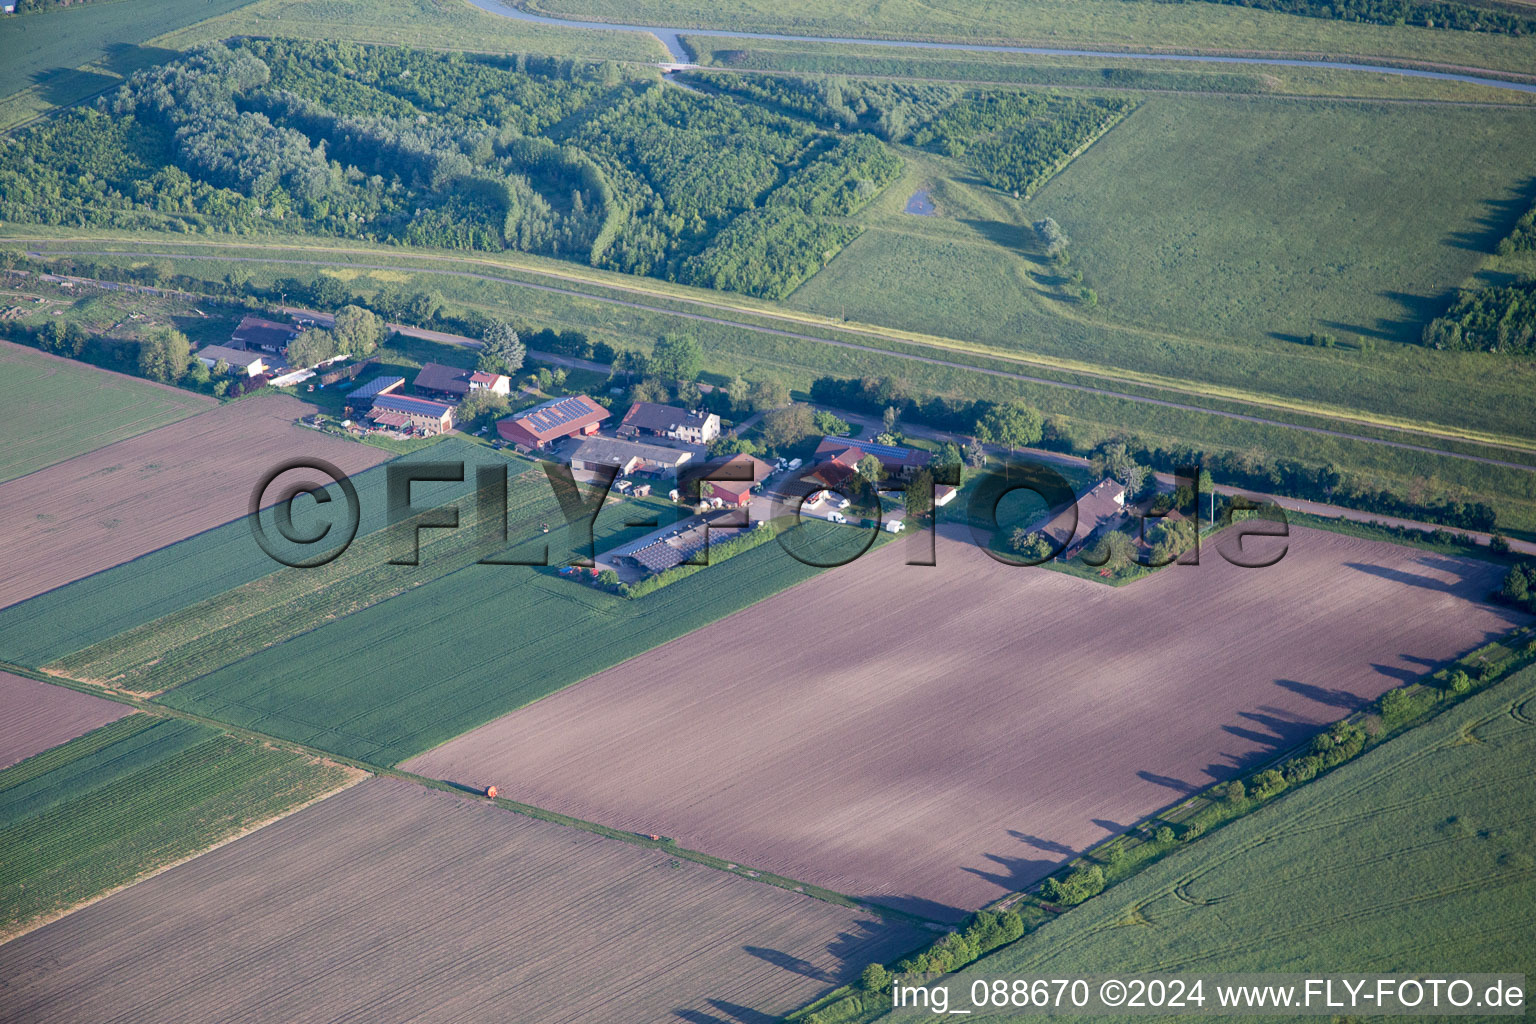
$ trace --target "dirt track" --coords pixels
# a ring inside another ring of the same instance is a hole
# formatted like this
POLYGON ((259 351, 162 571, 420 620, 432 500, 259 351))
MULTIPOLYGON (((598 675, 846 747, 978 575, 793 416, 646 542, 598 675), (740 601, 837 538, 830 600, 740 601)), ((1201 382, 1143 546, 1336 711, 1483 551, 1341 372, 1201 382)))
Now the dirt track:
POLYGON ((1237 569, 1207 551, 1199 567, 1173 567, 1121 590, 1042 569, 1015 569, 994 563, 968 543, 941 539, 937 568, 909 567, 898 543, 580 683, 405 763, 411 771, 475 785, 495 782, 508 797, 622 828, 669 834, 688 847, 948 920, 1041 877, 1063 859, 1193 790, 1292 743, 1364 701, 1524 619, 1476 601, 1497 585, 1497 566, 1318 531, 1295 530, 1287 557, 1268 569, 1237 569))
POLYGON ((125 716, 133 711, 131 707, 61 687, 0 671, 0 770, 35 754, 125 716))
POLYGON ((876 960, 895 958, 931 934, 648 850, 393 780, 369 781, 0 947, 0 1019, 42 1023, 239 1021, 332 1022, 460 1021, 561 1022, 668 1021, 717 1024, 774 1020, 876 960))
POLYGON ((350 474, 388 459, 384 450, 332 437, 297 425, 296 420, 310 408, 294 398, 271 393, 228 404, 1 484, 0 497, 0 608, 134 558, 243 515, 259 476, 285 458, 302 455, 323 457, 350 474))

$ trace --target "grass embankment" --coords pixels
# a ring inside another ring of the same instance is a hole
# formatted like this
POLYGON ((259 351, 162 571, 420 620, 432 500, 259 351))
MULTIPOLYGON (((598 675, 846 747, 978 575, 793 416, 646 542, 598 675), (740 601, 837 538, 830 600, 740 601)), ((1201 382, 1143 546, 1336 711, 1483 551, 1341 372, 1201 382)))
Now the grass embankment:
POLYGON ((333 790, 357 776, 349 769, 237 739, 209 728, 141 713, 129 716, 0 771, 0 848, 7 852, 0 864, 0 937, 5 937, 204 849, 333 790))
POLYGON ((1223 5, 1199 3, 1174 5, 1118 0, 998 0, 982 4, 956 0, 855 0, 832 7, 812 0, 528 0, 528 9, 562 16, 624 23, 813 35, 1178 52, 1230 52, 1391 58, 1528 72, 1536 63, 1536 40, 1481 33, 1373 25, 1309 18, 1223 5))
POLYGON ((983 84, 1126 90, 1141 92, 1186 92, 1515 105, 1536 104, 1535 94, 1470 83, 1381 73, 1269 65, 1236 68, 1232 65, 1106 57, 1094 58, 958 51, 903 51, 881 46, 854 46, 730 39, 722 36, 688 35, 683 39, 700 64, 745 72, 820 74, 983 84))

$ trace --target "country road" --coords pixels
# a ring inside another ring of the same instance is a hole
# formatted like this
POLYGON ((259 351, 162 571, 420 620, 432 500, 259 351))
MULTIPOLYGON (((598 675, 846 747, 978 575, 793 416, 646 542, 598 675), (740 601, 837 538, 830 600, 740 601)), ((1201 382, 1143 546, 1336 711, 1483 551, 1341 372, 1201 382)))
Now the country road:
POLYGON ((1265 56, 1094 50, 1000 45, 973 43, 800 35, 589 21, 530 13, 517 5, 516 0, 468 0, 476 7, 491 14, 547 26, 604 31, 628 31, 648 34, 660 40, 677 63, 690 63, 693 57, 680 37, 685 34, 720 38, 913 49, 985 52, 1033 55, 1295 67, 1363 72, 1460 82, 1513 91, 1536 93, 1536 80, 1520 81, 1447 71, 1360 62, 1327 61, 1265 56))
MULTIPOLYGON (((1030 384, 1101 396, 1150 406, 1417 452, 1502 468, 1532 471, 1533 464, 1464 453, 1405 441, 1398 441, 1130 393, 1104 387, 1056 380, 935 357, 921 355, 741 321, 702 312, 690 312, 587 292, 559 285, 533 282, 486 273, 421 266, 375 264, 355 261, 177 253, 140 251, 140 257, 160 257, 180 260, 400 271, 455 277, 546 292, 631 309, 908 361, 953 369, 1030 384)), ((1406 434, 1438 436, 1432 428, 1416 429, 1372 422, 1371 426, 1406 434)), ((118 257, 121 252, 68 250, 67 255, 118 257)), ((700 305, 698 301, 669 295, 667 299, 681 304, 700 305)), ((850 329, 848 333, 883 336, 871 329, 850 329)), ((27 255, 37 257, 62 254, 29 250, 27 255)), ((541 271, 519 268, 519 272, 554 277, 541 271)), ((1488 446, 1512 448, 1516 446, 1484 441, 1488 446)), ((765 311, 759 315, 769 319, 775 315, 765 311)), ((896 338, 901 343, 914 344, 908 340, 896 338)), ((1095 374, 1112 379, 1110 374, 1095 374)))

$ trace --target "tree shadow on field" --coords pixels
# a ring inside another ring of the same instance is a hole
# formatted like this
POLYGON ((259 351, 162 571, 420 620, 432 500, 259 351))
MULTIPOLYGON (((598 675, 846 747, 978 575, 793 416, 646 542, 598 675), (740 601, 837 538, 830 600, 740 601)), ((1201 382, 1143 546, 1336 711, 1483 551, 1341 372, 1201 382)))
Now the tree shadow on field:
POLYGON ((1445 593, 1458 593, 1461 589, 1460 583, 1449 583, 1437 578, 1388 567, 1358 562, 1345 562, 1346 567, 1363 573, 1409 586, 1445 593))
POLYGON ((1505 197, 1482 200, 1483 211, 1475 218, 1472 229, 1451 231, 1441 243, 1446 246, 1479 253, 1491 253, 1501 239, 1509 234, 1518 218, 1524 214, 1536 197, 1536 176, 1531 176, 1509 190, 1505 197))
MULTIPOLYGON (((1290 679, 1276 679, 1275 685, 1294 693, 1330 707, 1348 711, 1357 711, 1369 703, 1365 698, 1346 690, 1336 688, 1330 689, 1290 679)), ((1373 665, 1378 671, 1395 676, 1404 670, 1387 668, 1387 666, 1373 665)), ((1416 674, 1408 674, 1416 679, 1416 674)))
POLYGON ((1080 852, 1075 850, 1057 859, 1047 859, 1016 857, 992 853, 984 854, 987 859, 999 865, 1002 870, 992 871, 966 866, 964 871, 986 880, 1009 892, 1022 890, 1055 870, 1064 861, 1080 852))
POLYGON ((1007 834, 1027 844, 1045 852, 1058 854, 1065 857, 1076 856, 1076 851, 1067 845, 1030 834, 1010 829, 1007 834))
POLYGON ((1136 773, 1139 778, 1173 790, 1182 794, 1190 794, 1196 792, 1202 787, 1174 777, 1159 774, 1144 770, 1140 770, 1136 773))
POLYGON ((1025 255, 1038 255, 1029 251, 1036 243, 1034 232, 1029 228, 1005 222, 961 218, 960 222, 974 231, 988 241, 1001 247, 1025 255))
POLYGON ((746 953, 783 970, 822 982, 831 983, 836 980, 831 973, 818 967, 809 961, 785 952, 769 948, 748 945, 742 947, 746 953))

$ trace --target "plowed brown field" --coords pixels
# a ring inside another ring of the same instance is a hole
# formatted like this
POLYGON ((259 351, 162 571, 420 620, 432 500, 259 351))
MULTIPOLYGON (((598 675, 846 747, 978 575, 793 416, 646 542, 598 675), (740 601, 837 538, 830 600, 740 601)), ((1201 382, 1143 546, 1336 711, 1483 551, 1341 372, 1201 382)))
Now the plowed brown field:
POLYGON ((1298 528, 1285 558, 1268 569, 1236 569, 1207 547, 1201 566, 1175 566, 1119 590, 1044 569, 1004 567, 959 540, 940 539, 936 568, 907 566, 903 544, 894 544, 569 688, 405 763, 414 772, 475 785, 495 782, 505 796, 620 828, 669 834, 688 847, 863 897, 949 919, 1036 880, 1069 856, 1194 790, 1289 745, 1396 684, 1503 631, 1524 617, 1480 602, 1501 576, 1493 564, 1298 528))
POLYGON ((35 754, 132 713, 132 707, 65 688, 0 671, 0 770, 35 754))
POLYGON ((304 455, 324 458, 351 474, 389 458, 381 449, 328 436, 295 423, 310 407, 290 397, 273 393, 235 402, 119 442, 0 485, 0 608, 139 556, 245 514, 251 492, 263 473, 284 459, 304 455))
POLYGON ((0 947, 0 1019, 41 1023, 241 1021, 326 1022, 686 1022, 720 1024, 774 1020, 874 961, 894 958, 923 941, 925 932, 642 848, 397 781, 373 779, 0 947))

